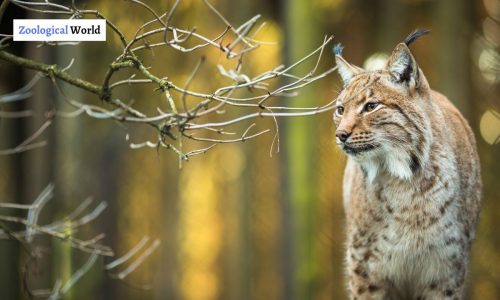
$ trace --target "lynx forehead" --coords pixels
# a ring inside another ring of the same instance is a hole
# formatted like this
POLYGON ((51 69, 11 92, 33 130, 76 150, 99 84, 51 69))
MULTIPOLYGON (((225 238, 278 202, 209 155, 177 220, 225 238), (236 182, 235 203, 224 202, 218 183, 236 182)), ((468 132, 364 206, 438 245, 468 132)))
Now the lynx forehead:
POLYGON ((466 121, 446 97, 432 90, 408 47, 411 42, 427 32, 417 31, 396 47, 382 70, 366 71, 347 62, 338 51, 336 58, 339 73, 344 83, 344 88, 338 97, 334 117, 337 144, 349 156, 344 175, 344 203, 347 220, 347 248, 346 263, 351 299, 462 299, 471 242, 474 237, 480 209, 481 185, 479 165, 474 136, 466 121))

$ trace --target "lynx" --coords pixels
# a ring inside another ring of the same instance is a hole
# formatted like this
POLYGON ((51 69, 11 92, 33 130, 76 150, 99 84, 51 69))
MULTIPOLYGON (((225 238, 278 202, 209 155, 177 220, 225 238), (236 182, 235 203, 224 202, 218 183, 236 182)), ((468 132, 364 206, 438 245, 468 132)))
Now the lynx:
POLYGON ((470 247, 474 238, 480 210, 481 192, 480 166, 474 136, 467 122, 446 97, 432 90, 407 46, 426 31, 416 31, 395 47, 383 69, 370 72, 347 62, 338 50, 335 56, 339 74, 345 85, 337 99, 334 117, 337 144, 348 156, 343 185, 343 194, 347 225, 347 242, 346 267, 350 299, 463 299, 470 247))

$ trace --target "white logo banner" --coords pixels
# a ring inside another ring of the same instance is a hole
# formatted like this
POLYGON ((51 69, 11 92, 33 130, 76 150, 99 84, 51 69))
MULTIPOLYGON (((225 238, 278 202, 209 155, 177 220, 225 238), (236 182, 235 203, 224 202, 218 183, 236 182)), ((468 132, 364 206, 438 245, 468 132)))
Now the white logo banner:
POLYGON ((106 41, 106 21, 103 19, 14 19, 13 26, 13 40, 16 41, 106 41))

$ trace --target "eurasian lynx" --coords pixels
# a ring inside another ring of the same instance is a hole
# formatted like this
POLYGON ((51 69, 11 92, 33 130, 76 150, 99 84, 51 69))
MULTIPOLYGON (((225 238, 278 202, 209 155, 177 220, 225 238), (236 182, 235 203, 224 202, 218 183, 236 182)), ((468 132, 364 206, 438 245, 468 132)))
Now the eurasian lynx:
POLYGON ((337 100, 334 118, 337 142, 348 156, 343 185, 344 203, 347 221, 347 253, 346 258, 350 298, 358 299, 462 299, 468 264, 469 253, 479 215, 481 199, 481 188, 480 169, 474 136, 466 121, 446 97, 430 89, 426 79, 407 46, 425 32, 416 31, 394 49, 383 70, 367 71, 346 62, 337 50, 336 60, 338 71, 344 82, 344 88, 337 100))

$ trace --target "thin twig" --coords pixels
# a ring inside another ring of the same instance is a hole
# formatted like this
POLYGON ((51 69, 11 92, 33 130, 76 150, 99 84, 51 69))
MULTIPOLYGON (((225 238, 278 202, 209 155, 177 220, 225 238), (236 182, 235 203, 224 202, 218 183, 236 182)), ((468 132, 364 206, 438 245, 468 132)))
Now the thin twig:
POLYGON ((116 277, 122 280, 141 265, 145 260, 147 258, 160 246, 160 241, 161 240, 157 239, 152 243, 153 244, 149 247, 134 261, 124 270, 116 275, 116 277))
POLYGON ((28 243, 32 243, 34 230, 33 226, 37 224, 39 214, 45 205, 54 195, 54 185, 49 183, 45 189, 44 189, 33 203, 32 207, 29 209, 27 218, 26 233, 25 238, 28 243))
POLYGON ((73 285, 85 275, 96 262, 99 255, 96 253, 92 253, 91 255, 84 265, 74 273, 66 283, 61 287, 61 280, 56 281, 53 292, 48 299, 53 300, 60 299, 61 296, 67 293, 73 285))
POLYGON ((122 264, 127 261, 139 251, 141 250, 144 245, 148 242, 150 238, 147 236, 145 236, 132 248, 124 255, 113 261, 112 262, 105 265, 105 269, 108 270, 115 268, 121 264, 122 264))
POLYGON ((18 145, 15 147, 10 149, 0 150, 0 155, 9 155, 18 153, 37 148, 43 147, 47 145, 47 142, 44 141, 36 143, 32 143, 32 141, 39 137, 51 124, 52 120, 48 119, 50 120, 45 121, 33 134, 18 145))

